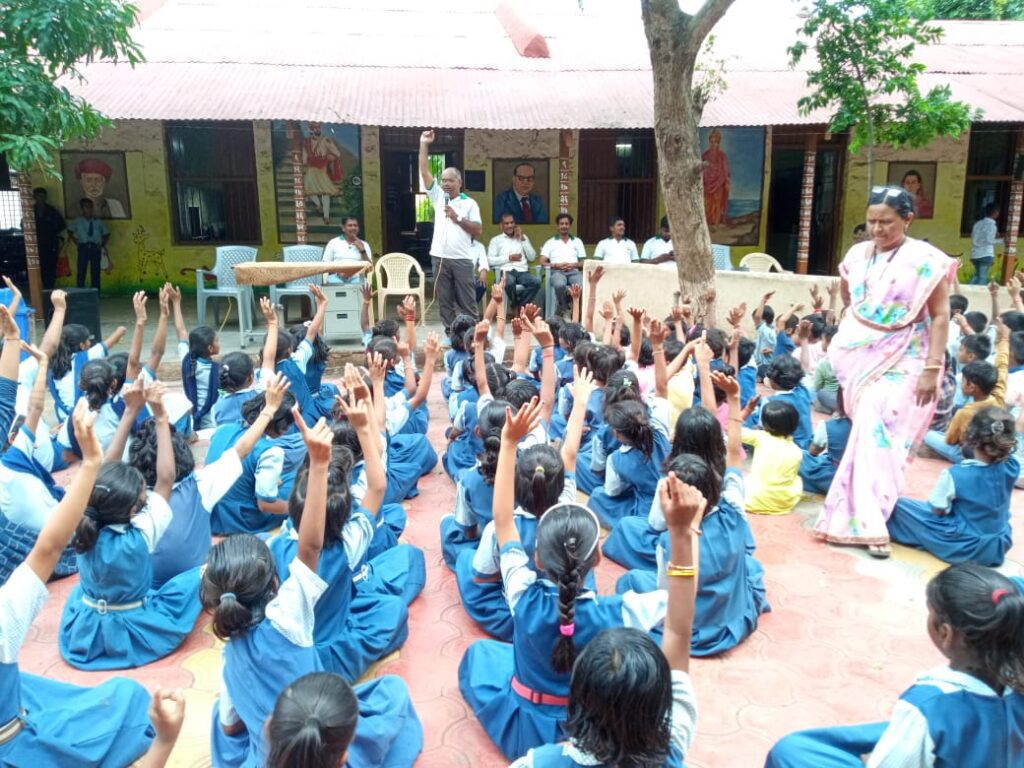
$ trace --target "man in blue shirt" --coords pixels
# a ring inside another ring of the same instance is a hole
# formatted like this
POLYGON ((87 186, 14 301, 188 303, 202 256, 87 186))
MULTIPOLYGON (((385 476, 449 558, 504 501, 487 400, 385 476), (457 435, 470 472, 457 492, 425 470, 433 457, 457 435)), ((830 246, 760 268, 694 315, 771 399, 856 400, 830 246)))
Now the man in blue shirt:
POLYGON ((94 217, 93 201, 84 197, 79 203, 81 215, 67 225, 67 230, 77 247, 77 287, 85 287, 85 277, 87 266, 91 273, 91 287, 100 290, 100 272, 102 253, 109 239, 110 231, 103 221, 94 217))

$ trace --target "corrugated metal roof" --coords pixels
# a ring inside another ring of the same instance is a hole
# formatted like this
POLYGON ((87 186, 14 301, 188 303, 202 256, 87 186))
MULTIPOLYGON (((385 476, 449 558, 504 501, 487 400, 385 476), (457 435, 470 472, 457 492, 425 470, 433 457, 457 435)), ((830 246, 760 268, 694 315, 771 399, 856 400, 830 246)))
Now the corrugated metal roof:
MULTIPOLYGON (((399 0, 168 0, 146 17, 136 35, 148 60, 134 69, 99 62, 81 68, 86 80, 66 85, 113 119, 298 119, 406 127, 424 126, 493 129, 584 128, 632 128, 653 126, 653 94, 648 53, 637 5, 617 0, 587 0, 581 11, 576 0, 518 0, 511 6, 548 40, 550 59, 521 58, 493 12, 498 0, 433 0, 428 4, 399 0)), ((724 60, 728 89, 705 108, 703 125, 771 125, 824 123, 828 114, 799 115, 796 102, 806 91, 806 71, 789 69, 786 51, 800 23, 789 0, 737 0, 715 31, 716 43, 712 58, 724 60)), ((955 23, 945 23, 945 41, 922 51, 921 59, 930 68, 923 85, 950 83, 954 96, 984 110, 984 121, 1024 121, 1024 23, 955 23)))

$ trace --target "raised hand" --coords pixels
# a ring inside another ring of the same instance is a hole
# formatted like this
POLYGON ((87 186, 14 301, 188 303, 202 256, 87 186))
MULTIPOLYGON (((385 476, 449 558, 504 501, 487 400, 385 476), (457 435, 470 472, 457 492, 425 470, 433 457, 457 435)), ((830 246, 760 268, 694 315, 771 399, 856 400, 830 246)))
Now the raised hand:
POLYGON ((318 306, 325 306, 328 300, 321 287, 315 284, 309 284, 309 290, 316 302, 318 306))
POLYGON ((703 296, 705 303, 711 303, 715 301, 717 297, 717 291, 715 287, 709 287, 705 292, 703 296))
POLYGON ((651 320, 648 332, 648 338, 653 348, 663 344, 668 334, 668 328, 659 320, 655 318, 651 320))
POLYGON ((574 380, 571 386, 571 392, 574 402, 588 402, 591 395, 596 388, 596 385, 590 372, 586 367, 580 368, 574 366, 574 380))
MULTIPOLYGON (((319 419, 312 428, 307 425, 298 406, 294 406, 292 411, 295 422, 307 447, 307 451, 311 464, 325 465, 329 463, 332 454, 333 438, 333 433, 324 418, 319 419)), ((358 426, 353 422, 353 426, 358 426)))
POLYGON ((170 285, 168 290, 168 294, 173 304, 181 304, 182 295, 179 287, 174 285, 170 285))
POLYGON ((999 285, 993 281, 988 282, 988 290, 991 296, 994 297, 996 296, 999 290, 999 285))
POLYGON ((22 351, 30 355, 38 361, 41 362, 48 359, 48 355, 39 348, 21 339, 20 343, 20 347, 22 351))
POLYGON ((277 411, 283 402, 285 394, 289 387, 289 381, 283 374, 279 373, 271 378, 266 385, 265 394, 265 407, 269 410, 277 411))
POLYGON ((666 522, 670 530, 676 531, 689 530, 692 534, 701 534, 699 527, 707 506, 707 501, 701 492, 696 488, 681 481, 673 472, 669 472, 665 482, 659 486, 659 495, 666 522))
POLYGON ((185 698, 181 689, 167 690, 158 687, 153 694, 148 714, 156 732, 156 740, 166 745, 173 745, 178 737, 183 723, 185 712, 185 698))
POLYGON ((578 284, 571 284, 568 288, 570 295, 573 300, 580 300, 582 293, 582 285, 578 284))
POLYGON ((526 320, 531 322, 540 315, 540 308, 536 305, 530 302, 521 308, 521 316, 526 320))
POLYGON ((387 364, 382 355, 378 352, 376 353, 367 353, 367 364, 368 372, 372 382, 375 384, 383 382, 386 376, 387 368, 387 364))
POLYGON ((605 270, 603 266, 598 266, 588 273, 587 276, 588 281, 591 286, 592 291, 604 276, 605 270))
POLYGON ((634 307, 628 307, 627 312, 634 321, 642 323, 645 312, 644 308, 634 307))
POLYGON ((97 413, 89 410, 88 404, 85 398, 80 398, 72 414, 72 420, 75 435, 82 453, 83 463, 89 463, 97 467, 102 461, 103 457, 103 450, 98 437, 95 433, 94 428, 97 413))
POLYGON ((714 353, 706 339, 707 332, 703 331, 694 348, 694 352, 698 365, 709 365, 714 357, 714 353))
POLYGON ((611 320, 614 315, 614 309, 610 301, 604 301, 601 308, 599 311, 599 314, 606 322, 611 320))
POLYGON ((132 299, 133 307, 137 324, 145 324, 147 317, 146 308, 147 296, 145 291, 139 291, 134 293, 132 299))
POLYGON ((833 302, 839 293, 840 289, 840 280, 836 279, 829 282, 826 289, 830 299, 830 302, 833 302))
POLYGON ((527 321, 525 326, 533 335, 542 348, 553 345, 554 341, 549 325, 542 319, 538 317, 532 322, 527 321))
POLYGON ((55 310, 61 310, 66 309, 66 292, 57 288, 51 292, 50 296, 51 304, 55 310))
POLYGON ((541 418, 542 405, 538 397, 533 397, 530 402, 522 406, 518 412, 513 412, 510 406, 506 408, 506 418, 501 435, 503 442, 518 443, 539 425, 541 418))
POLYGON ((165 415, 164 402, 165 388, 163 383, 159 381, 154 381, 151 385, 145 388, 144 392, 145 400, 154 416, 158 416, 165 415))
POLYGON ((798 325, 798 337, 801 339, 809 339, 811 331, 811 322, 805 319, 800 321, 798 325))
POLYGON ((370 405, 367 400, 356 400, 354 393, 349 393, 348 400, 340 397, 336 398, 342 413, 352 425, 357 430, 366 428, 369 423, 369 411, 370 405))
POLYGON ((790 306, 790 314, 796 314, 803 310, 805 306, 803 303, 791 303, 790 306))
POLYGON ((14 313, 22 299, 22 293, 15 283, 7 276, 3 274, 2 278, 5 285, 12 293, 12 299, 8 308, 14 313))
MULTIPOLYGON (((364 377, 356 367, 352 363, 347 363, 344 370, 343 381, 346 391, 353 394, 357 400, 371 400, 371 394, 364 377)), ((378 352, 375 357, 380 361, 382 371, 383 371, 383 359, 378 352)), ((383 382, 384 376, 383 372, 380 373, 379 381, 383 382)), ((371 373, 371 382, 375 381, 371 373)))
POLYGON ((370 303, 374 295, 372 288, 369 282, 365 282, 361 284, 360 290, 362 298, 365 303, 370 303))
POLYGON ((158 294, 159 308, 161 317, 168 317, 170 310, 170 283, 165 283, 160 289, 158 294))
POLYGON ((622 289, 618 289, 613 292, 612 296, 612 300, 616 308, 617 312, 620 316, 623 314, 621 310, 621 303, 627 295, 626 291, 622 289))
POLYGON ((7 306, 0 304, 0 329, 6 342, 18 343, 20 339, 20 330, 15 320, 12 316, 7 306))
POLYGON ((522 320, 518 317, 514 317, 511 321, 513 336, 517 340, 522 334, 524 329, 522 320))
POLYGON ((435 139, 435 133, 433 129, 422 131, 420 138, 420 142, 428 145, 433 143, 435 139))
POLYGON ((810 289, 810 293, 812 301, 812 308, 816 311, 820 310, 824 304, 824 299, 821 295, 820 290, 817 284, 813 284, 810 289))
POLYGON ((122 398, 127 409, 136 413, 141 410, 146 401, 146 397, 144 389, 144 380, 140 377, 134 381, 131 385, 126 386, 122 391, 122 398))
POLYGON ((427 336, 424 345, 424 350, 425 358, 437 360, 436 359, 440 352, 440 343, 438 335, 435 331, 431 331, 427 336))
POLYGON ((711 378, 713 385, 724 392, 728 396, 739 396, 740 390, 740 386, 736 378, 727 375, 719 371, 711 372, 711 378))
POLYGON ((735 328, 739 328, 741 325, 747 310, 747 306, 745 302, 742 302, 741 304, 730 309, 727 316, 728 323, 735 328))
POLYGON ((397 352, 399 358, 403 359, 411 355, 411 351, 409 346, 406 342, 402 341, 396 342, 397 352))
POLYGON ((277 325, 278 321, 276 314, 275 308, 268 297, 261 297, 259 303, 261 311, 268 326, 277 325))
POLYGON ((772 290, 774 291, 769 291, 763 294, 762 301, 765 304, 769 302, 774 295, 775 295, 776 291, 772 290))
POLYGON ((752 413, 756 410, 761 398, 761 394, 755 394, 748 402, 746 406, 744 406, 741 412, 741 417, 742 421, 746 421, 752 413))
POLYGON ((507 272, 500 272, 500 278, 490 287, 490 297, 495 303, 499 305, 503 304, 505 296, 505 289, 507 272))

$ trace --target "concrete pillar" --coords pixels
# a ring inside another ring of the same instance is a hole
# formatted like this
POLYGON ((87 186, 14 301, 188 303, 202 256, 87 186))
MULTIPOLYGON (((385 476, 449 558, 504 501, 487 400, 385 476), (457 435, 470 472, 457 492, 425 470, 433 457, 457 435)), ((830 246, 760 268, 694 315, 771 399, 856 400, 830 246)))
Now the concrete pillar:
POLYGON ((796 271, 800 274, 807 274, 809 263, 809 253, 811 232, 817 141, 817 135, 812 133, 805 138, 805 153, 803 169, 803 181, 801 191, 798 244, 796 262, 796 271))
POLYGON ((1016 261, 1018 233, 1020 226, 1022 211, 1022 203, 1024 203, 1024 180, 1013 180, 1011 184, 1005 228, 1006 237, 1003 264, 1002 284, 1006 284, 1013 273, 1016 261))

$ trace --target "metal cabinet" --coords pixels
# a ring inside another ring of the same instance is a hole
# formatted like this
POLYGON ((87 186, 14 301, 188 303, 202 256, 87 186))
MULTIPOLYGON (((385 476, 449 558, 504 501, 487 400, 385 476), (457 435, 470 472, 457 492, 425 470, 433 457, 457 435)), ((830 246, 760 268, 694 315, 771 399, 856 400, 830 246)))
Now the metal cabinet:
POLYGON ((323 336, 334 339, 361 339, 360 313, 362 304, 361 287, 357 282, 352 284, 327 284, 322 286, 328 302, 324 325, 323 336))

